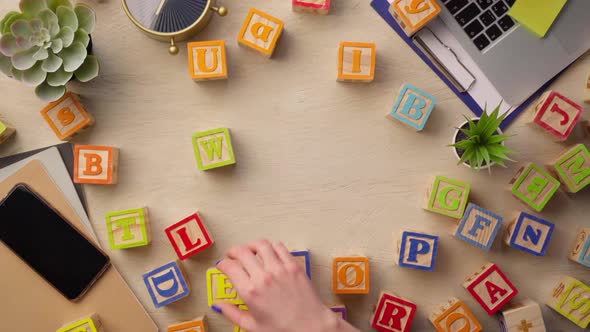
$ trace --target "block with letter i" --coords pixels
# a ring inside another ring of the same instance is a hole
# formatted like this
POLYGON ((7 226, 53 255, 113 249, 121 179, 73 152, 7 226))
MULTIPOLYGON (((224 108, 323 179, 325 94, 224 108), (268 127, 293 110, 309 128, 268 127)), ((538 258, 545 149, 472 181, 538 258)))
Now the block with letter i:
POLYGON ((546 301, 545 304, 583 329, 587 328, 590 324, 590 288, 577 279, 567 276, 563 276, 559 282, 554 288, 550 296, 546 301))
POLYGON ((546 252, 549 243, 555 227, 553 223, 532 215, 525 212, 521 212, 516 220, 514 221, 508 226, 504 242, 508 245, 512 247, 537 256, 544 256, 546 252))
POLYGON ((422 131, 426 124, 435 105, 436 101, 435 97, 419 89, 408 84, 404 84, 401 88, 396 101, 391 111, 387 115, 388 118, 398 121, 418 131, 422 131))
POLYGON ((149 244, 150 240, 150 233, 148 212, 148 208, 143 208, 139 209, 135 209, 107 213, 105 218, 110 248, 113 250, 124 249, 145 246, 149 244))
POLYGON ((389 8, 390 13, 406 34, 406 35, 411 36, 418 31, 439 14, 441 10, 436 1, 437 0, 393 0, 389 8))
POLYGON ((218 40, 214 41, 192 42, 187 43, 189 67, 189 74, 194 81, 202 81, 223 79, 227 79, 227 69, 225 45, 224 40, 218 40))
POLYGON ((518 291, 511 282, 499 268, 494 263, 487 263, 478 271, 464 281, 463 286, 475 299, 489 315, 493 315, 518 294, 518 291))
POLYGON ((180 261, 173 261, 144 274, 143 279, 151 299, 155 307, 158 308, 162 307, 186 297, 191 293, 190 286, 182 268, 180 261))
POLYGON ((538 212, 541 212, 560 186, 559 181, 551 176, 547 171, 532 163, 522 167, 512 179, 510 182, 512 194, 526 204, 538 212))
POLYGON ((371 318, 371 327, 376 330, 382 332, 406 332, 410 331, 412 321, 417 310, 417 306, 413 303, 393 293, 387 292, 381 292, 379 299, 374 312, 371 318))
POLYGON ((554 91, 546 91, 540 98, 535 107, 531 123, 550 134, 558 141, 564 141, 568 138, 579 119, 583 110, 580 106, 564 96, 554 91))
POLYGON ((211 268, 207 270, 206 275, 207 290, 208 306, 210 307, 214 304, 219 301, 226 302, 236 305, 244 304, 243 300, 239 296, 235 290, 233 285, 226 275, 219 270, 215 268, 211 268))
POLYGON ((571 251, 569 257, 569 259, 582 265, 590 268, 590 227, 583 228, 583 227, 579 229, 571 251))
POLYGON ((346 257, 336 257, 333 259, 332 274, 332 290, 334 294, 368 294, 370 289, 370 282, 369 261, 367 257, 363 256, 350 256, 346 257))
POLYGON ((104 331, 103 326, 99 317, 97 314, 93 314, 86 317, 75 322, 69 323, 62 327, 57 330, 57 332, 100 332, 104 331))
POLYGON ((468 202, 470 188, 470 184, 441 176, 436 176, 431 182, 430 186, 427 189, 423 207, 426 210, 444 215, 457 219, 462 218, 463 215, 468 202))
POLYGON ((213 238, 207 230, 204 224, 197 213, 196 213, 166 228, 165 232, 171 244, 180 260, 184 260, 208 248, 213 245, 213 238))
POLYGON ((419 232, 402 230, 395 241, 394 260, 395 264, 404 267, 412 268, 425 271, 432 271, 434 270, 439 238, 436 236, 419 232))
POLYGON ((486 250, 490 250, 501 226, 503 221, 502 217, 494 213, 472 203, 469 204, 454 234, 455 237, 482 249, 486 250))
POLYGON ((60 140, 69 140, 83 129, 93 126, 95 122, 94 118, 86 111, 79 101, 77 96, 68 92, 60 99, 47 105, 41 112, 43 117, 60 140))
POLYGON ((296 12, 303 12, 314 13, 323 15, 327 15, 329 13, 330 5, 331 0, 292 0, 292 10, 296 12))
POLYGON ((16 129, 9 124, 9 123, 5 121, 0 117, 0 144, 4 143, 9 138, 16 132, 16 129))
POLYGON ((551 164, 554 172, 564 186, 563 187, 566 192, 576 193, 590 184, 590 153, 584 144, 578 144, 564 153, 556 160, 551 164))
POLYGON ((294 256, 304 270, 309 279, 311 279, 311 262, 310 251, 308 250, 300 250, 296 251, 292 251, 290 255, 294 256))
POLYGON ((167 332, 206 332, 207 325, 206 320, 206 316, 202 316, 191 320, 171 325, 167 328, 167 332))
POLYGON ((339 44, 338 59, 338 73, 337 80, 344 82, 371 82, 374 80, 376 60, 376 46, 374 43, 354 42, 348 42, 344 41, 339 44))
POLYGON ((236 162, 230 136, 229 129, 225 128, 219 128, 194 134, 192 138, 194 151, 196 157, 198 169, 204 171, 235 164, 236 162))
POLYGON ((278 40, 282 33, 284 25, 284 22, 272 16, 254 8, 251 8, 248 13, 239 33, 238 38, 238 44, 253 50, 269 58, 273 55, 278 40))
POLYGON ((455 297, 451 297, 447 302, 441 305, 431 313, 429 319, 438 332, 479 332, 483 330, 482 326, 464 303, 455 297))
POLYGON ((505 306, 499 313, 499 320, 502 332, 546 332, 545 324, 543 318, 541 309, 538 303, 530 300, 525 300, 525 301, 505 306))
POLYGON ((116 184, 118 180, 118 171, 119 149, 114 147, 104 146, 96 146, 76 145, 74 148, 74 182, 84 184, 98 184, 107 185, 116 184))

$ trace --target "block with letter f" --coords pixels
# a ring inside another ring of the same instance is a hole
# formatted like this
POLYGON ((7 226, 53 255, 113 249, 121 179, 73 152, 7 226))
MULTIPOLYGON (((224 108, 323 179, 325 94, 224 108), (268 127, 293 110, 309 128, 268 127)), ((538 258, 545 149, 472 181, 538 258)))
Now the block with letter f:
POLYGON ((502 224, 503 219, 502 217, 472 203, 469 203, 464 215, 457 228, 454 235, 459 239, 486 250, 490 250, 493 243, 502 224))
POLYGON ((225 166, 232 165, 236 163, 235 159, 229 131, 227 128, 219 128, 194 134, 192 140, 198 168, 203 171, 225 166))
POLYGON ((118 179, 118 165, 119 149, 107 146, 98 146, 76 145, 74 148, 74 174, 73 179, 75 183, 90 184, 106 184, 104 185, 116 184, 118 179))
POLYGON ((213 245, 213 239, 198 215, 198 213, 196 213, 166 228, 165 232, 171 244, 180 260, 184 260, 205 249, 213 245))

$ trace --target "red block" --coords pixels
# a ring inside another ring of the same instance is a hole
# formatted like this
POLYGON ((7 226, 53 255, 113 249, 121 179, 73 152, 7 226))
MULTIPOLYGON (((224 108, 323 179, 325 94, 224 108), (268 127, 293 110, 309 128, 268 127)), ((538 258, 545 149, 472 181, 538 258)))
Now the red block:
POLYGON ((170 226, 165 229, 166 234, 179 259, 183 260, 190 257, 199 252, 213 245, 213 240, 207 231, 203 223, 197 213, 196 213, 170 226))
POLYGON ((378 331, 385 332, 408 332, 417 309, 416 305, 394 294, 383 292, 381 292, 376 309, 371 320, 371 326, 378 331))

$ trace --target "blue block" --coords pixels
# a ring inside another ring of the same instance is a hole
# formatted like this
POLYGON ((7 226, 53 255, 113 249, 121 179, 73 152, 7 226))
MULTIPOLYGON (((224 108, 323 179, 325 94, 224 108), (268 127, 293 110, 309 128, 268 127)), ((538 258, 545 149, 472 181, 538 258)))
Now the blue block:
POLYGON ((169 304, 187 296, 190 294, 190 290, 177 261, 173 261, 143 275, 143 279, 155 308, 159 308, 169 304), (159 286, 164 283, 169 284, 169 281, 174 281, 167 288, 163 289, 159 286))
POLYGON ((522 211, 515 223, 509 242, 510 246, 531 254, 538 256, 544 256, 551 237, 555 227, 553 223, 532 215, 522 211))
POLYGON ((398 266, 427 271, 433 271, 434 269, 438 245, 438 236, 436 236, 420 233, 405 231, 402 232, 400 251, 398 262, 398 266), (429 264, 419 264, 418 261, 419 255, 427 255, 431 256, 428 258, 429 264))
POLYGON ((455 233, 456 237, 468 243, 489 251, 501 226, 503 219, 502 217, 476 205, 470 202, 460 222, 455 233), (492 231, 487 232, 487 238, 477 239, 483 233, 480 233, 487 229, 492 231))
POLYGON ((419 131, 423 130, 436 102, 436 98, 433 96, 409 84, 404 84, 401 89, 398 97, 389 115, 391 117, 419 131))
POLYGON ((304 257, 305 263, 305 271, 309 279, 311 280, 311 271, 310 252, 308 251, 294 251, 296 252, 291 252, 291 255, 295 257, 304 257))

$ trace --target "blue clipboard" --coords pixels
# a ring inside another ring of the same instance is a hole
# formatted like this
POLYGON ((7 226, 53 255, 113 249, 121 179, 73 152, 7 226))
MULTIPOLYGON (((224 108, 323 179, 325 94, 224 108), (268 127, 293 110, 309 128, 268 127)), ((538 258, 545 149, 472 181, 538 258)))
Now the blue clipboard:
MULTIPOLYGON (((372 0, 371 5, 374 9, 393 29, 404 41, 439 77, 463 102, 477 117, 481 116, 483 110, 471 96, 468 92, 460 92, 430 60, 419 48, 414 45, 411 38, 407 37, 407 36, 388 11, 390 5, 387 0, 372 0)), ((542 86, 523 103, 509 114, 500 126, 504 130, 519 115, 536 99, 545 91, 548 87, 561 73, 558 74, 542 86)))

